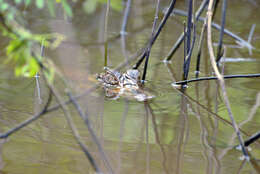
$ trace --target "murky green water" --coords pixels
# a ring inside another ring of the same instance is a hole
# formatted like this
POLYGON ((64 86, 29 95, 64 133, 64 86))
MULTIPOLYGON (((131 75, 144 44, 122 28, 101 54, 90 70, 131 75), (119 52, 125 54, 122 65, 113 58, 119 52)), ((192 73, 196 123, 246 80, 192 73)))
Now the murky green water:
MULTIPOLYGON (((216 81, 207 81, 190 84, 184 95, 170 84, 175 80, 182 80, 182 70, 183 52, 182 48, 175 54, 172 64, 165 65, 162 61, 183 29, 182 23, 183 17, 172 17, 169 21, 152 49, 151 57, 147 77, 147 88, 157 97, 147 102, 139 102, 123 98, 116 100, 110 100, 105 97, 103 89, 98 89, 79 100, 81 107, 90 117, 94 129, 108 157, 114 173, 146 173, 156 174, 161 173, 206 174, 219 173, 260 173, 260 146, 259 141, 252 145, 250 153, 253 159, 250 163, 240 160, 242 153, 232 148, 239 143, 230 123, 226 108, 220 96, 221 92, 216 81)), ((11 136, 6 141, 0 140, 0 173, 20 174, 25 173, 53 173, 57 174, 72 173, 94 173, 87 159, 73 137, 61 110, 50 113, 11 136)), ((75 94, 80 94, 96 84, 95 75, 103 70, 103 35, 105 7, 100 6, 94 14, 87 15, 82 12, 80 2, 74 6, 75 18, 71 21, 64 20, 62 11, 54 18, 48 17, 47 12, 29 9, 25 15, 28 20, 28 25, 36 32, 58 32, 64 34, 68 39, 56 50, 47 50, 47 54, 58 66, 60 70, 65 75, 75 94)), ((34 79, 15 78, 10 65, 1 65, 0 84, 0 131, 3 132, 16 125, 40 110, 34 79)), ((125 60, 124 52, 130 57, 139 49, 143 47, 150 35, 154 12, 151 1, 134 1, 130 17, 126 39, 126 50, 123 50, 121 39, 116 37, 119 33, 121 28, 122 12, 110 11, 108 34, 112 39, 109 43, 109 66, 115 67, 125 60)), ((245 139, 259 130, 260 120, 259 104, 260 100, 260 79, 240 79, 226 80, 227 89, 233 113, 242 130, 245 139)), ((255 32, 252 43, 258 50, 260 45, 260 28, 258 8, 260 5, 259 1, 244 1, 229 1, 229 9, 227 13, 227 28, 246 40, 252 24, 256 24, 255 32)), ((225 62, 225 74, 235 74, 260 73, 260 53, 254 50, 251 56, 247 50, 227 47, 226 58, 252 58, 256 61, 242 62, 225 62)), ((74 109, 70 107, 76 125, 88 148, 104 173, 108 171, 84 123, 74 109)), ((205 44, 202 59, 201 76, 211 76, 211 71, 206 46, 205 44)), ((45 101, 47 97, 47 90, 41 80, 42 99, 45 101)), ((236 44, 230 37, 225 37, 224 42, 230 44, 236 44)), ((193 60, 190 78, 194 77, 194 70, 195 60, 193 60)), ((64 91, 64 86, 57 81, 56 84, 60 91, 64 91)), ((184 3, 178 2, 177 6, 182 9, 184 3)), ((163 0, 162 7, 166 6, 169 2, 163 0)), ((5 59, 1 51, 1 61, 5 59)), ((219 34, 214 29, 214 34, 219 34)), ((51 105, 56 105, 54 100, 51 105)), ((193 53, 197 53, 197 47, 193 53)))

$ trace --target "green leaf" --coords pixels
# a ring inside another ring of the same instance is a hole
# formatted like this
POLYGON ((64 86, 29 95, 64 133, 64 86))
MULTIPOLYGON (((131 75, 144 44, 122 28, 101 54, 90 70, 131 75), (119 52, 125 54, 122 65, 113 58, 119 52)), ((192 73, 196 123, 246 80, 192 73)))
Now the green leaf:
POLYGON ((89 13, 93 13, 96 9, 97 5, 97 1, 95 0, 86 0, 83 5, 83 8, 85 12, 91 14, 89 13))
POLYGON ((35 76, 38 71, 39 71, 39 67, 38 62, 34 59, 36 58, 31 57, 29 63, 30 70, 29 75, 31 77, 35 76))
POLYGON ((53 0, 47 0, 47 3, 49 11, 51 15, 51 16, 55 17, 55 1, 53 0))
POLYGON ((44 6, 44 0, 36 0, 36 4, 37 8, 42 9, 44 6))
POLYGON ((62 5, 64 9, 64 10, 69 17, 72 17, 73 15, 72 10, 70 6, 67 2, 66 0, 61 0, 62 5))

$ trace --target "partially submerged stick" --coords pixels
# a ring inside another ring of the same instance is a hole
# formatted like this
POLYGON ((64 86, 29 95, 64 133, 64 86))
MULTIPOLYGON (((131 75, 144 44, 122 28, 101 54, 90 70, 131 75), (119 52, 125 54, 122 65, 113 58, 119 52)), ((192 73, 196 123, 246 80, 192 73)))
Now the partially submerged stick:
MULTIPOLYGON (((152 46, 156 40, 165 24, 173 10, 176 2, 176 0, 172 0, 170 4, 168 9, 159 25, 157 30, 156 32, 150 40, 148 44, 148 46, 150 45, 152 46)), ((135 65, 134 65, 133 69, 137 69, 143 61, 146 55, 145 54, 146 52, 144 51, 141 57, 135 65)))
MULTIPOLYGON (((203 77, 192 79, 180 81, 175 82, 171 83, 174 85, 172 86, 176 85, 180 85, 188 83, 201 81, 212 80, 218 80, 218 77, 214 76, 210 77, 203 77)), ((260 77, 260 74, 239 74, 235 75, 227 75, 221 76, 225 79, 240 78, 255 78, 260 77)))
MULTIPOLYGON (((179 37, 178 39, 172 48, 169 52, 165 59, 165 63, 166 62, 170 61, 172 57, 177 50, 180 46, 183 41, 184 37, 184 31, 179 37)), ((195 23, 198 20, 203 11, 206 7, 208 3, 209 0, 204 0, 201 4, 197 11, 196 10, 195 17, 195 23)), ((173 14, 175 11, 177 10, 173 10, 173 14)))
POLYGON ((213 0, 210 0, 208 8, 207 17, 208 24, 207 31, 208 50, 209 50, 211 64, 216 75, 218 79, 219 80, 223 95, 224 101, 225 102, 229 117, 230 117, 233 127, 236 132, 240 145, 242 149, 243 154, 246 159, 249 160, 248 152, 246 150, 244 146, 244 142, 239 130, 238 126, 234 119, 233 112, 232 114, 230 103, 228 98, 224 80, 218 69, 215 59, 212 43, 211 29, 212 17, 212 12, 213 0))
MULTIPOLYGON (((224 34, 225 34, 231 37, 237 41, 237 45, 238 43, 241 47, 245 47, 249 49, 254 49, 254 48, 251 44, 251 43, 247 41, 235 34, 229 30, 225 28, 224 30, 224 34)), ((173 14, 175 14, 183 16, 187 16, 187 12, 183 11, 184 10, 175 9, 173 12, 173 14)), ((211 25, 214 28, 220 31, 221 30, 221 26, 216 23, 212 22, 211 25)), ((204 22, 205 18, 201 17, 197 17, 199 18, 195 18, 199 21, 200 21, 204 22)))
MULTIPOLYGON (((148 64, 149 59, 150 55, 151 47, 152 47, 152 43, 150 42, 147 48, 146 53, 145 52, 146 58, 144 68, 142 79, 142 83, 144 83, 146 75, 148 64)), ((155 29, 157 24, 159 9, 160 4, 160 0, 157 0, 156 10, 154 19, 153 24, 151 36, 151 39, 154 35, 155 29)))
POLYGON ((226 15, 227 1, 225 0, 223 0, 222 11, 221 27, 219 38, 218 47, 216 61, 218 65, 219 63, 219 62, 222 57, 223 53, 222 51, 223 39, 225 24, 226 15))

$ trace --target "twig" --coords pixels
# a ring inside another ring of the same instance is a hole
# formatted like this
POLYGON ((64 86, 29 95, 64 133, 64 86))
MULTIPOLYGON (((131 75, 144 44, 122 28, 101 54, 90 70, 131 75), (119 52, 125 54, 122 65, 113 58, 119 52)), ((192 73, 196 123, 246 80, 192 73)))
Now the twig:
POLYGON ((124 11, 124 13, 122 25, 120 33, 121 37, 122 36, 126 35, 127 31, 126 33, 126 28, 128 20, 129 14, 131 7, 131 0, 127 0, 126 7, 124 11))
MULTIPOLYGON (((39 104, 42 104, 41 92, 40 85, 39 77, 40 77, 38 73, 38 71, 35 76, 36 81, 36 85, 38 98, 39 104)), ((44 44, 44 40, 42 40, 41 47, 41 58, 43 58, 44 54, 44 48, 45 50, 44 44)))
MULTIPOLYGON (((188 83, 201 81, 210 80, 216 80, 219 78, 215 76, 212 77, 202 77, 194 79, 187 80, 181 81, 173 82, 173 85, 180 85, 188 83)), ((260 74, 240 74, 236 75, 224 75, 223 77, 224 79, 239 78, 255 78, 260 77, 260 74)))
MULTIPOLYGON (((178 39, 172 48, 169 52, 164 61, 166 62, 171 60, 172 57, 177 50, 180 46, 180 45, 183 41, 184 37, 184 33, 182 33, 179 37, 178 39)), ((209 1, 210 0, 204 0, 201 4, 198 10, 196 11, 195 16, 195 22, 197 22, 204 9, 205 9, 209 1)), ((176 10, 174 10, 173 12, 174 14, 176 10)))
MULTIPOLYGON (((248 43, 251 43, 254 32, 256 24, 253 24, 250 31, 248 38, 248 43)), ((249 54, 252 55, 252 49, 249 49, 249 54)))
MULTIPOLYGON (((150 40, 148 44, 148 46, 151 45, 153 45, 160 33, 166 22, 173 10, 176 2, 176 0, 172 0, 167 11, 164 16, 161 22, 158 27, 157 31, 156 32, 150 40)), ((146 55, 145 56, 145 51, 144 51, 141 57, 133 68, 136 69, 138 68, 143 61, 146 55)))
POLYGON ((203 24, 200 37, 198 49, 197 60, 196 65, 196 69, 195 74, 197 79, 200 72, 200 65, 201 55, 203 42, 205 34, 207 24, 206 26, 206 19, 205 22, 203 24))
MULTIPOLYGON (((144 68, 142 79, 142 83, 144 83, 146 75, 148 64, 149 59, 150 55, 151 48, 152 46, 152 42, 150 42, 147 48, 146 53, 145 52, 146 58, 144 68)), ((159 9, 160 5, 160 0, 157 0, 156 10, 154 19, 153 24, 151 36, 151 39, 154 35, 155 30, 158 18, 159 9)))
MULTIPOLYGON (((237 35, 233 33, 229 30, 228 29, 224 29, 224 33, 236 40, 238 44, 242 47, 245 47, 249 49, 254 49, 254 47, 247 41, 243 39, 237 35)), ((184 10, 175 9, 173 12, 173 14, 175 14, 183 16, 187 16, 187 12, 183 11, 184 10)), ((221 30, 221 26, 213 22, 212 21, 211 26, 214 28, 220 31, 221 30)), ((201 17, 197 17, 199 18, 196 20, 204 22, 205 18, 201 17)))
POLYGON ((84 121, 93 140, 97 146, 100 153, 103 159, 111 174, 114 173, 112 168, 106 155, 96 135, 91 125, 90 121, 88 117, 90 117, 86 114, 83 114, 83 112, 76 100, 72 95, 72 94, 68 92, 68 95, 70 99, 75 107, 80 116, 84 121))
POLYGON ((105 52, 104 57, 104 66, 106 67, 108 64, 108 42, 107 38, 108 22, 109 14, 110 4, 110 0, 107 0, 107 5, 105 19, 104 34, 104 41, 105 43, 104 48, 105 52))
POLYGON ((246 140, 245 139, 244 145, 247 146, 248 146, 254 142, 258 139, 260 138, 260 131, 258 132, 246 140))
POLYGON ((126 37, 125 37, 127 33, 126 30, 128 20, 131 7, 131 0, 127 0, 126 7, 124 11, 123 22, 122 20, 122 25, 120 33, 121 39, 122 50, 125 57, 126 62, 128 59, 128 57, 126 51, 126 37))
POLYGON ((216 61, 218 65, 219 63, 219 62, 223 54, 222 51, 223 38, 225 25, 226 14, 227 2, 226 0, 223 0, 222 9, 222 15, 221 24, 221 28, 219 37, 218 48, 217 53, 217 57, 216 61))
POLYGON ((188 21, 187 38, 187 48, 186 53, 187 51, 187 57, 185 57, 184 66, 183 65, 184 76, 184 80, 187 80, 189 72, 190 63, 191 61, 191 57, 195 43, 196 37, 196 25, 194 21, 195 21, 194 15, 192 11, 194 3, 192 0, 190 0, 189 3, 188 21), (193 33, 192 44, 191 41, 191 32, 193 29, 193 33), (193 24, 192 22, 193 20, 193 24), (191 44, 193 45, 190 45, 191 44))
POLYGON ((215 58, 213 50, 211 32, 212 14, 212 10, 213 0, 210 0, 209 3, 207 15, 208 25, 207 29, 208 33, 208 47, 210 56, 211 64, 217 76, 221 86, 224 99, 228 112, 228 114, 231 120, 233 127, 236 132, 240 145, 241 145, 243 154, 246 159, 249 160, 249 157, 247 152, 244 146, 244 142, 242 137, 241 137, 239 129, 235 121, 232 113, 230 104, 228 98, 225 86, 225 84, 224 80, 217 67, 217 65, 215 61, 215 58))

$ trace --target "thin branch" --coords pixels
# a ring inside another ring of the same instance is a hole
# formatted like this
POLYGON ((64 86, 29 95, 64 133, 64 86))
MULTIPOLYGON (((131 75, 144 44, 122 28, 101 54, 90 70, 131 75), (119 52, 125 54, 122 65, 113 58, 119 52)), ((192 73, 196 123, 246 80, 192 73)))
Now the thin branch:
MULTIPOLYGON (((228 29, 224 29, 224 33, 229 36, 236 40, 239 45, 243 47, 245 47, 249 49, 254 49, 254 47, 247 41, 243 39, 237 35, 233 33, 229 30, 228 29)), ((173 14, 175 14, 183 16, 187 16, 187 12, 184 11, 179 9, 175 9, 173 12, 173 14)), ((211 25, 215 29, 220 31, 221 30, 221 26, 216 23, 212 22, 211 25)), ((196 20, 204 22, 205 18, 201 17, 198 17, 196 20)))
MULTIPOLYGON (((162 29, 167 21, 167 20, 172 12, 174 8, 176 1, 177 0, 172 0, 167 11, 164 16, 161 22, 158 27, 157 31, 156 32, 150 40, 148 44, 148 46, 151 45, 153 45, 156 40, 158 37, 162 29)), ((141 57, 133 68, 136 69, 138 68, 143 61, 146 55, 145 56, 145 51, 144 51, 141 57)))
POLYGON ((122 34, 122 36, 127 34, 126 29, 129 15, 131 7, 131 0, 127 0, 126 7, 124 11, 124 13, 122 25, 120 33, 121 36, 122 34))
POLYGON ((223 39, 225 24, 226 15, 227 1, 225 0, 223 0, 222 9, 222 15, 221 24, 221 28, 219 37, 218 48, 217 53, 217 57, 216 61, 218 65, 219 63, 219 62, 222 57, 223 53, 222 51, 223 39))
MULTIPOLYGON (((178 39, 172 48, 169 52, 164 61, 166 61, 164 62, 170 61, 174 54, 180 46, 184 39, 184 33, 182 33, 179 37, 178 39)), ((210 0, 204 0, 201 4, 197 11, 196 10, 195 17, 195 22, 197 22, 204 9, 205 9, 209 1, 210 0)), ((174 14, 176 10, 174 10, 173 13, 174 14)), ((185 14, 187 14, 186 11, 185 14)))
POLYGON ((212 12, 213 0, 210 0, 208 8, 207 16, 208 24, 207 30, 208 32, 208 46, 210 57, 211 64, 217 77, 219 81, 221 86, 225 104, 228 111, 228 114, 231 120, 233 127, 236 132, 240 145, 241 145, 243 154, 246 159, 249 159, 248 153, 245 148, 243 139, 241 136, 237 123, 235 122, 233 114, 231 110, 230 102, 229 102, 225 86, 225 83, 223 78, 218 69, 215 59, 212 43, 211 29, 212 17, 212 12))
MULTIPOLYGON (((188 83, 201 81, 212 80, 216 80, 219 78, 215 76, 211 76, 213 77, 202 77, 194 79, 192 79, 181 81, 173 82, 173 85, 180 85, 188 83)), ((255 78, 260 77, 260 74, 240 74, 236 75, 224 75, 223 78, 225 79, 240 78, 255 78)))
MULTIPOLYGON (((150 55, 151 47, 152 47, 152 43, 151 41, 147 48, 146 53, 145 52, 146 58, 144 68, 142 79, 142 83, 144 83, 146 75, 148 64, 149 59, 150 55)), ((159 9, 160 5, 160 0, 157 0, 156 10, 154 19, 153 24, 151 36, 151 39, 154 35, 155 30, 158 18, 159 9)))
POLYGON ((195 75, 196 73, 196 77, 197 79, 200 72, 200 64, 202 48, 204 38, 206 29, 207 24, 206 26, 206 19, 205 22, 203 24, 200 37, 199 42, 198 48, 197 59, 196 66, 196 70, 195 75))
POLYGON ((260 138, 260 131, 258 132, 246 140, 245 139, 244 145, 247 146, 248 146, 254 142, 258 139, 260 138))
POLYGON ((110 4, 110 0, 107 0, 106 13, 105 18, 104 33, 104 43, 105 41, 104 50, 105 51, 104 58, 104 66, 106 67, 108 64, 108 41, 107 37, 108 39, 107 35, 108 25, 109 14, 110 4))
POLYGON ((187 45, 187 57, 185 59, 183 68, 184 74, 184 80, 187 80, 189 72, 189 70, 191 59, 192 54, 195 43, 196 37, 196 26, 195 19, 194 15, 192 11, 194 5, 194 1, 191 0, 189 3, 188 23, 187 36, 187 43, 190 43, 188 44, 187 45), (192 44, 191 41, 191 28, 193 32, 192 44), (191 47, 190 45, 191 43, 191 47))

